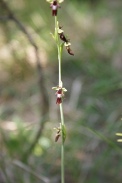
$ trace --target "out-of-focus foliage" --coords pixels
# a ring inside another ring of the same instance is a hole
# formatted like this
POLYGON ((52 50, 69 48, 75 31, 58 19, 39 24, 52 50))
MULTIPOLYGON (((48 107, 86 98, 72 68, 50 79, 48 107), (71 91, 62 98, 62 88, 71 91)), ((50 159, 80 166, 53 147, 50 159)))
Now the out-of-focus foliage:
MULTIPOLYGON (((65 143, 65 161, 66 181, 72 183, 98 183, 102 182, 121 183, 122 155, 122 146, 116 142, 115 132, 121 132, 122 124, 121 118, 122 110, 122 54, 121 50, 122 46, 121 13, 122 5, 121 0, 93 1, 75 1, 65 1, 60 5, 63 6, 59 10, 59 20, 61 25, 67 34, 72 44, 71 46, 76 56, 72 57, 64 50, 63 59, 63 67, 62 72, 64 85, 68 90, 64 103, 64 109, 66 125, 68 134, 65 143)), ((49 5, 46 1, 20 0, 22 1, 12 0, 7 2, 10 7, 18 18, 24 24, 35 40, 39 48, 41 63, 44 70, 47 90, 48 90, 50 107, 49 114, 49 121, 46 122, 42 137, 41 137, 27 160, 24 159, 25 154, 30 146, 39 127, 40 116, 40 112, 43 107, 40 103, 39 87, 37 81, 37 74, 35 57, 33 48, 29 43, 25 36, 12 21, 0 20, 0 71, 1 75, 0 80, 0 173, 0 182, 3 183, 9 182, 34 183, 43 182, 41 177, 45 176, 54 183, 60 181, 60 139, 58 143, 54 143, 55 135, 53 128, 59 126, 58 116, 55 95, 51 88, 57 85, 58 79, 58 66, 56 53, 56 47, 50 35, 54 28, 54 22, 49 5)), ((6 15, 6 11, 0 8, 0 16, 6 15)))

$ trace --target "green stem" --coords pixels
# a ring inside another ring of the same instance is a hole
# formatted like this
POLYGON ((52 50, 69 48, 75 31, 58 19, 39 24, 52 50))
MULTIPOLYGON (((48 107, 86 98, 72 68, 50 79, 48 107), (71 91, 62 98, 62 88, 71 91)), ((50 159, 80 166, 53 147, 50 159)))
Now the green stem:
POLYGON ((59 87, 62 87, 61 72, 61 57, 62 53, 60 45, 60 42, 58 37, 58 33, 57 20, 57 16, 55 16, 55 37, 58 51, 58 56, 59 70, 59 87))
POLYGON ((59 87, 62 87, 61 72, 61 55, 60 46, 58 44, 58 55, 59 69, 59 87))
MULTIPOLYGON (((62 133, 62 139, 61 152, 61 183, 65 183, 65 179, 64 181, 65 176, 64 173, 65 175, 64 166, 64 143, 63 134, 63 130, 61 131, 62 133)), ((63 110, 63 106, 64 105, 60 104, 60 108, 61 122, 61 127, 65 126, 64 125, 64 119, 63 110)))
MULTIPOLYGON (((60 106, 60 110, 61 124, 62 141, 61 148, 61 183, 65 183, 65 179, 64 164, 64 139, 63 135, 64 135, 63 133, 64 121, 63 106, 61 102, 60 106)), ((58 51, 58 55, 59 71, 59 87, 62 87, 61 72, 61 61, 62 51, 60 43, 58 36, 58 32, 57 21, 57 16, 55 16, 55 35, 57 46, 58 51)))

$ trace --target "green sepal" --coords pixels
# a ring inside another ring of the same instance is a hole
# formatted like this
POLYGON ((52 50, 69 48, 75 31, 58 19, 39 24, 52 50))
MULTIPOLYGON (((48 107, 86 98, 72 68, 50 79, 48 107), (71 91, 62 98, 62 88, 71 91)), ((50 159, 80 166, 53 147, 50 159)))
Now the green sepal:
POLYGON ((61 125, 62 129, 61 127, 62 131, 63 141, 64 144, 66 137, 66 130, 65 125, 61 125))
POLYGON ((58 87, 52 87, 53 90, 58 90, 58 87))
POLYGON ((117 136, 122 136, 122 133, 116 133, 117 136))
MULTIPOLYGON (((52 0, 46 0, 47 2, 52 3, 54 1, 52 0)), ((58 3, 61 3, 65 0, 58 0, 58 3)))

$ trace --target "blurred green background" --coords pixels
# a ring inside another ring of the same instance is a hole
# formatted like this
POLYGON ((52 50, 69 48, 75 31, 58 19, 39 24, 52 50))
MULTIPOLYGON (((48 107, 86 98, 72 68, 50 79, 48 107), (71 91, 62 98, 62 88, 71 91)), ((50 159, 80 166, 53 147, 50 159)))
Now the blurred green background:
MULTIPOLYGON (((65 0, 58 12, 58 19, 66 34, 72 43, 71 48, 75 55, 74 57, 67 54, 64 48, 62 66, 62 78, 64 85, 68 90, 64 100, 64 112, 67 131, 67 138, 65 144, 65 161, 66 183, 122 183, 122 177, 121 173, 122 167, 122 144, 117 142, 116 132, 121 132, 122 126, 121 116, 122 114, 122 16, 122 0, 65 0)), ((45 104, 41 95, 39 79, 39 74, 37 71, 37 66, 34 49, 26 37, 13 21, 6 19, 7 11, 0 5, 0 183, 41 183, 60 183, 60 140, 56 144, 54 141, 56 132, 52 129, 59 126, 60 120, 59 109, 55 102, 56 101, 55 92, 50 89, 58 84, 58 67, 56 46, 49 32, 54 32, 54 17, 51 16, 51 10, 48 3, 44 0, 10 0, 6 0, 7 4, 18 19, 26 28, 37 44, 39 49, 40 62, 43 72, 44 85, 48 103, 46 117, 41 114, 45 104), (42 131, 40 131, 37 144, 35 141, 40 128, 42 125, 42 131), (30 148, 34 142, 33 149, 30 148)))

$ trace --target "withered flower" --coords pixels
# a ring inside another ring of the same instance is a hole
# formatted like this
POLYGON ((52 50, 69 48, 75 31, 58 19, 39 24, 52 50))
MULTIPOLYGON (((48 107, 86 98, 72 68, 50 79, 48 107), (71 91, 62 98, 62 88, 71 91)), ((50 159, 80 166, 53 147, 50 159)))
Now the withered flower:
POLYGON ((53 129, 57 131, 55 138, 55 142, 57 142, 59 139, 61 135, 61 128, 59 127, 57 127, 53 129))
POLYGON ((65 31, 63 31, 61 26, 59 26, 58 33, 60 37, 61 40, 67 43, 68 41, 68 40, 64 34, 63 32, 65 31))
POLYGON ((71 43, 67 42, 69 43, 65 43, 65 45, 66 49, 69 54, 74 56, 74 54, 71 49, 70 47, 71 43))

